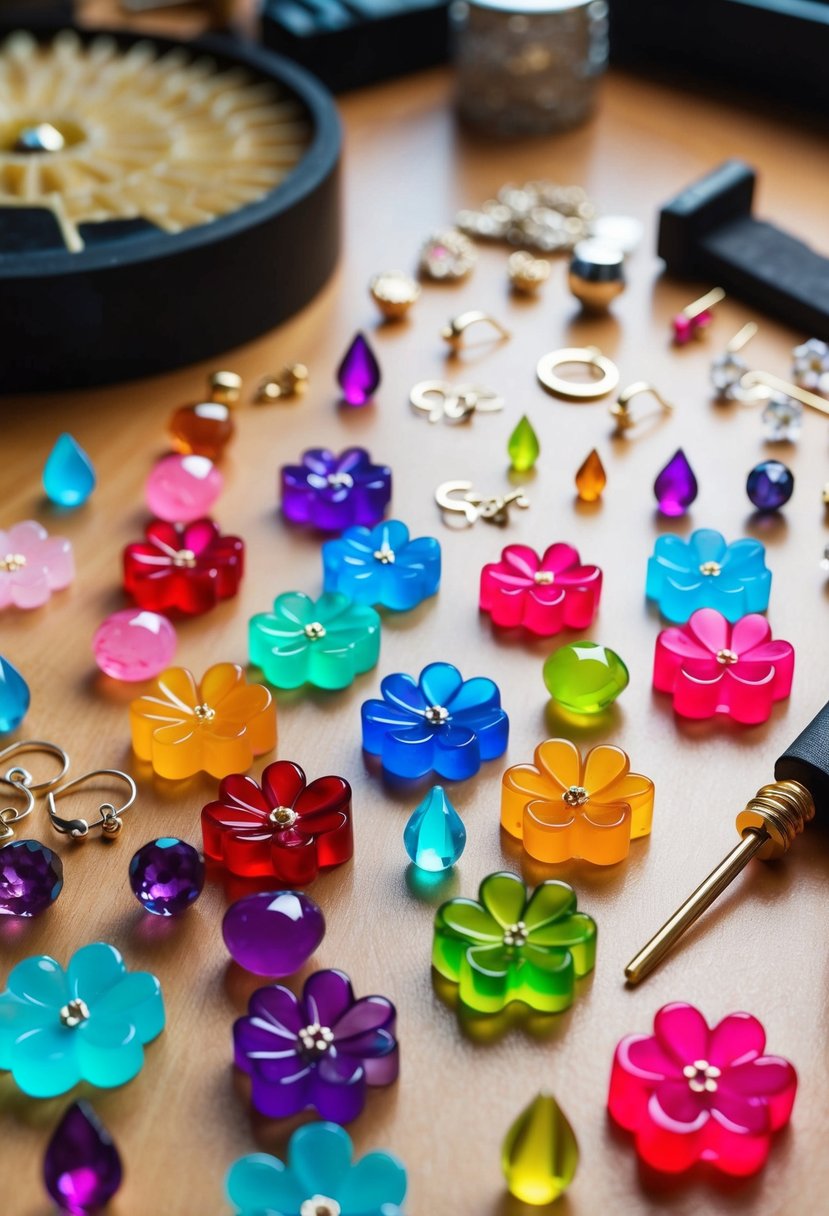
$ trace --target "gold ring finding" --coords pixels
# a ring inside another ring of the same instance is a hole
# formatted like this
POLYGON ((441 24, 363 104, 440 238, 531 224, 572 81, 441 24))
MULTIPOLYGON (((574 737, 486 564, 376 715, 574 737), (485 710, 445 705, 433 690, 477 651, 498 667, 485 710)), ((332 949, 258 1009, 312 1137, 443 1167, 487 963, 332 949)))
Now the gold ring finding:
POLYGON ((594 347, 565 348, 545 354, 538 362, 537 375, 540 382, 548 391, 560 397, 578 400, 595 400, 612 392, 619 383, 619 372, 616 364, 594 347), (586 365, 601 373, 594 380, 586 383, 569 380, 557 374, 556 369, 569 364, 586 365))

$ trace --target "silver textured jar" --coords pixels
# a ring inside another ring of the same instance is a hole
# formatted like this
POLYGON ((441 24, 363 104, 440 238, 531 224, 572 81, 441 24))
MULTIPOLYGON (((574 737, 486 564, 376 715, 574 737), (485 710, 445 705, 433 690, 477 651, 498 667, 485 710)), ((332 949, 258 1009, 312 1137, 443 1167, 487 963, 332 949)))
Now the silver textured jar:
POLYGON ((574 126, 587 117, 594 105, 597 81, 606 68, 608 51, 607 3, 603 0, 458 0, 451 8, 458 79, 458 109, 464 119, 497 135, 542 133, 574 126))

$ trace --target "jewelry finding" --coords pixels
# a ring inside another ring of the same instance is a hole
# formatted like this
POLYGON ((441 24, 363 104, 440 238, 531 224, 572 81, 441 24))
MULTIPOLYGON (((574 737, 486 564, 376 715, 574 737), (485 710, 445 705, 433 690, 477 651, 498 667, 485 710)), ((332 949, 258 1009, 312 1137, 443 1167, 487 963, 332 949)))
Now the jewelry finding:
POLYGON ((685 345, 694 338, 701 336, 702 332, 710 325, 712 318, 710 309, 725 298, 725 293, 722 288, 716 287, 698 299, 683 308, 681 312, 674 317, 672 322, 673 334, 673 340, 676 345, 685 345))
POLYGON ((371 296, 384 318, 391 320, 402 319, 419 298, 421 288, 415 279, 399 270, 394 270, 374 275, 370 281, 369 290, 371 296))
POLYGON ((507 272, 512 289, 519 294, 534 295, 549 277, 551 268, 550 262, 546 259, 534 257, 531 253, 524 250, 519 250, 509 256, 507 264, 507 272))
POLYGON ((503 409, 504 399, 483 386, 467 385, 453 385, 447 382, 436 380, 419 382, 410 391, 410 404, 419 413, 425 414, 430 422, 437 422, 442 419, 451 424, 467 422, 475 412, 495 412, 503 409))
POLYGON ((443 483, 435 490, 435 500, 441 511, 448 515, 464 515, 467 525, 471 526, 480 519, 499 526, 508 523, 510 508, 527 509, 531 503, 520 488, 507 494, 489 497, 478 495, 470 481, 455 480, 443 483))
POLYGON ((477 259, 477 250, 469 237, 456 229, 445 229, 432 234, 422 245, 419 257, 419 271, 424 277, 437 281, 450 281, 464 279, 473 268, 477 259))
POLYGON ((568 288, 586 311, 596 313, 606 313, 613 300, 625 290, 624 255, 621 250, 596 239, 581 240, 575 247, 568 271, 568 288))
POLYGON ((617 387, 619 380, 618 367, 595 347, 578 348, 565 348, 543 355, 537 366, 537 376, 543 387, 556 396, 579 400, 594 400, 605 396, 617 387), (557 369, 571 364, 588 366, 600 374, 590 382, 581 382, 569 380, 558 374, 557 369))
POLYGON ((485 312, 478 310, 470 310, 459 315, 451 320, 449 324, 441 332, 441 336, 456 353, 464 345, 466 332, 471 326, 485 322, 496 331, 499 340, 506 340, 512 335, 502 324, 485 312))
POLYGON ((307 391, 309 376, 308 369, 302 362, 283 367, 277 374, 265 376, 259 383, 254 398, 255 404, 265 404, 302 395, 307 391))
POLYGON ((643 420, 644 417, 653 416, 652 410, 644 415, 634 416, 630 409, 630 402, 637 396, 647 393, 654 397, 659 405, 661 412, 666 413, 672 412, 674 407, 662 395, 654 386, 644 381, 637 381, 630 385, 620 393, 616 402, 609 408, 609 412, 615 421, 617 431, 626 432, 643 420))
POLYGON ((75 839, 85 838, 91 829, 100 828, 105 835, 110 836, 118 835, 122 827, 121 815, 135 802, 137 794, 136 784, 130 775, 120 770, 110 769, 98 769, 80 776, 58 789, 49 791, 47 798, 47 806, 52 827, 61 834, 68 835, 75 839), (100 803, 99 810, 100 818, 91 824, 84 818, 70 819, 59 818, 56 811, 56 799, 62 797, 72 790, 97 777, 110 777, 117 778, 125 782, 129 791, 127 798, 118 809, 110 802, 100 803))
POLYGON ((51 742, 36 740, 22 740, 11 744, 0 752, 0 760, 9 758, 30 752, 45 752, 57 758, 60 764, 60 772, 45 781, 35 782, 32 775, 28 770, 17 764, 8 769, 0 778, 0 784, 6 785, 25 797, 25 806, 21 809, 12 805, 0 809, 0 840, 10 839, 14 834, 13 824, 25 818, 34 808, 36 793, 49 789, 59 783, 69 769, 69 758, 64 750, 51 742))
POLYGON ((740 378, 749 370, 746 361, 737 354, 757 334, 758 326, 753 322, 747 322, 727 344, 724 352, 713 359, 710 370, 710 380, 718 398, 722 400, 737 399, 740 395, 740 378))
POLYGON ((232 407, 237 406, 241 398, 242 378, 236 373, 225 370, 219 370, 210 374, 208 382, 209 390, 209 401, 232 407))
POLYGON ((740 379, 740 387, 744 392, 744 400, 765 400, 777 394, 782 394, 824 415, 829 417, 829 400, 797 385, 784 380, 770 373, 759 370, 748 370, 740 379))

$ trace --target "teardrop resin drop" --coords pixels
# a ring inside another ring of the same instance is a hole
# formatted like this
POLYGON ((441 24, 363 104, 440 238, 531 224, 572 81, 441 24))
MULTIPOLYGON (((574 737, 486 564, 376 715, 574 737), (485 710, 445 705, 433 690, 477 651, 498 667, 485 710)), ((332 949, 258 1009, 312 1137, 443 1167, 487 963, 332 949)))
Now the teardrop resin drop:
POLYGON ((92 1108, 84 1101, 72 1103, 58 1125, 46 1149, 43 1170, 46 1189, 62 1211, 77 1216, 88 1216, 104 1207, 119 1189, 122 1181, 122 1166, 119 1153, 110 1135, 100 1122, 92 1108))
POLYGON ((521 419, 510 436, 507 449, 512 469, 518 472, 525 472, 531 470, 534 466, 540 453, 540 445, 536 434, 529 420, 525 414, 521 419))
POLYGON ((669 517, 681 516, 697 497, 698 487, 695 475, 681 447, 656 477, 654 491, 660 512, 669 517))
POLYGON ((70 434, 64 433, 59 436, 44 466, 43 485, 48 498, 56 504, 67 507, 76 507, 86 502, 95 487, 96 477, 93 466, 87 454, 70 434))
POLYGON ((29 708, 30 700, 30 690, 24 678, 11 662, 0 655, 0 735, 12 732, 19 726, 29 708))
POLYGON ((380 383, 381 377, 379 365, 372 350, 363 334, 358 332, 348 349, 337 371, 337 380, 341 388, 344 401, 351 406, 359 407, 368 404, 380 383))
POLYGON ((460 857, 466 844, 466 829, 458 813, 452 805, 441 786, 435 786, 411 815, 404 830, 404 844, 408 855, 417 868, 430 872, 439 872, 450 868, 460 857))
POLYGON ((596 449, 593 448, 575 475, 575 483, 578 495, 581 500, 587 502, 594 502, 599 500, 607 482, 606 472, 596 449))
POLYGON ((540 1093, 518 1117, 508 1131, 502 1146, 502 1168, 510 1194, 526 1203, 539 1206, 552 1203, 571 1185, 576 1172, 579 1159, 578 1145, 572 1128, 552 1094, 540 1093))

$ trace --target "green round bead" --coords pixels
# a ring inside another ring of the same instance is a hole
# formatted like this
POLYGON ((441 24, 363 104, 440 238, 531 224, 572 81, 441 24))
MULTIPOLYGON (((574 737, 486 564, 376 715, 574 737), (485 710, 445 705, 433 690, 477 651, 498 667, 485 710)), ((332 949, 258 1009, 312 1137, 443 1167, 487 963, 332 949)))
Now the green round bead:
POLYGON ((544 682, 552 697, 566 709, 578 714, 596 714, 610 706, 629 683, 629 672, 621 658, 611 649, 589 640, 562 645, 546 660, 543 670, 544 682))

